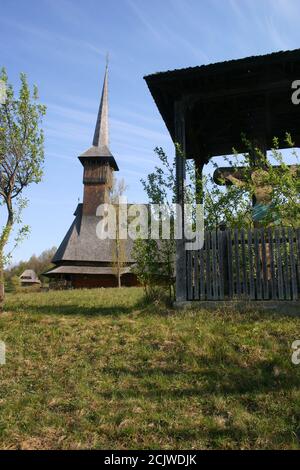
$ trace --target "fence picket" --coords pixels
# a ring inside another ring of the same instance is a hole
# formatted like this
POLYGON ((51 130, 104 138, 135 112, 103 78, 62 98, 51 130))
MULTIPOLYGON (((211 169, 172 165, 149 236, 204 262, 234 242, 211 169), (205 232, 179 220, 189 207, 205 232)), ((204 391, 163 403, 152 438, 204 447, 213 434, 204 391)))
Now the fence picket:
POLYGON ((222 231, 218 231, 218 250, 219 270, 219 285, 220 289, 219 296, 220 300, 224 300, 224 260, 223 251, 224 245, 223 241, 224 237, 224 232, 222 231))
POLYGON ((228 272, 228 295, 231 299, 234 295, 235 291, 233 283, 233 279, 232 260, 232 239, 231 232, 229 229, 227 232, 227 252, 228 272))
POLYGON ((291 299, 291 286, 290 279, 289 266, 289 262, 287 248, 287 241, 286 232, 284 228, 282 228, 282 239, 284 265, 283 274, 284 285, 285 297, 286 301, 291 299))
POLYGON ((278 277, 278 297, 280 300, 284 300, 284 291, 283 278, 283 274, 282 267, 283 269, 282 257, 280 247, 281 247, 280 240, 280 234, 278 229, 276 229, 275 232, 276 253, 277 268, 278 277))
POLYGON ((253 256, 252 243, 253 235, 251 230, 249 228, 247 237, 248 241, 248 247, 249 267, 249 293, 250 299, 254 300, 255 298, 255 288, 254 277, 253 260, 253 256))
POLYGON ((206 261, 206 290, 207 300, 211 300, 212 299, 212 295, 211 274, 211 260, 210 239, 210 233, 208 230, 205 234, 205 241, 206 249, 205 247, 206 261))
POLYGON ((243 276, 242 287, 242 291, 243 295, 248 297, 249 295, 248 289, 247 272, 247 261, 246 257, 245 240, 245 232, 243 228, 240 233, 241 233, 241 248, 242 268, 243 276))
POLYGON ((200 287, 200 298, 201 300, 205 300, 206 299, 205 292, 205 279, 204 260, 204 248, 203 246, 199 253, 199 273, 200 277, 199 281, 200 287))
POLYGON ((291 285, 292 299, 297 301, 298 297, 297 281, 296 274, 296 266, 294 250, 294 236, 293 232, 291 228, 289 228, 288 231, 288 236, 290 252, 290 263, 291 281, 291 285))
POLYGON ((268 301, 269 297, 268 274, 267 265, 266 241, 263 227, 260 232, 261 234, 261 253, 262 271, 262 275, 263 295, 263 299, 268 301))
POLYGON ((213 288, 212 297, 214 300, 218 300, 218 288, 217 267, 217 257, 216 236, 216 231, 212 231, 214 232, 211 232, 211 236, 212 252, 211 251, 212 259, 212 276, 213 280, 212 285, 213 288))
POLYGON ((234 232, 234 243, 235 263, 235 275, 236 283, 235 281, 236 287, 236 293, 239 298, 241 295, 241 288, 240 269, 240 265, 239 246, 239 233, 237 229, 235 229, 234 232))
POLYGON ((254 256, 255 260, 256 280, 256 299, 261 301, 262 297, 262 293, 261 272, 261 263, 260 256, 259 235, 259 229, 254 229, 254 256))
POLYGON ((275 266, 274 259, 274 253, 273 238, 273 234, 271 229, 269 227, 268 231, 269 249, 270 264, 271 284, 271 298, 273 299, 277 299, 276 278, 275 266))

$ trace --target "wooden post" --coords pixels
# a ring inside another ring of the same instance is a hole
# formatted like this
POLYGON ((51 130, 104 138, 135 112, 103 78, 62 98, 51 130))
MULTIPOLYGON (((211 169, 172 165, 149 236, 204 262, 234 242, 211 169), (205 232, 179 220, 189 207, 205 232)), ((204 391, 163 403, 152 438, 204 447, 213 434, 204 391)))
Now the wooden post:
POLYGON ((181 218, 177 222, 181 228, 182 236, 176 240, 176 301, 183 301, 187 300, 187 274, 186 257, 184 233, 184 197, 185 181, 186 177, 185 172, 185 123, 182 103, 176 101, 175 106, 175 143, 181 147, 176 149, 176 203, 182 208, 176 216, 181 218))
POLYGON ((226 230, 222 230, 221 232, 220 230, 221 236, 221 242, 222 246, 220 247, 222 251, 222 268, 224 287, 224 293, 225 297, 229 296, 229 272, 228 253, 227 232, 226 230))

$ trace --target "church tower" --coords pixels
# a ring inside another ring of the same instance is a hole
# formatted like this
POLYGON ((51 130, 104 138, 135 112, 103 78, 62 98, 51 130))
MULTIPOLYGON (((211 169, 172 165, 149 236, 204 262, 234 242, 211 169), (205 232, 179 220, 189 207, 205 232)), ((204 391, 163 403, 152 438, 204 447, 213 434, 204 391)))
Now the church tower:
MULTIPOLYGON (((118 170, 118 166, 109 148, 108 97, 108 68, 106 64, 102 94, 98 113, 92 145, 89 149, 78 157, 83 167, 83 203, 78 203, 74 214, 75 218, 58 248, 52 260, 55 266, 44 274, 60 287, 86 288, 99 287, 118 287, 119 279, 116 275, 116 241, 108 238, 102 239, 98 237, 97 229, 100 219, 96 214, 99 204, 109 202, 109 195, 113 180, 113 172, 118 170)), ((132 256, 133 241, 129 237, 124 244, 124 261, 118 277, 121 273, 121 284, 130 286, 138 284, 137 277, 131 270, 135 262, 132 256)))
POLYGON ((109 134, 108 111, 108 65, 106 65, 104 80, 101 99, 96 123, 92 146, 88 150, 78 157, 83 166, 83 179, 84 189, 82 215, 95 216, 97 208, 100 204, 109 202, 109 193, 112 186, 113 176, 113 171, 118 171, 118 167, 114 158, 109 149, 109 134))

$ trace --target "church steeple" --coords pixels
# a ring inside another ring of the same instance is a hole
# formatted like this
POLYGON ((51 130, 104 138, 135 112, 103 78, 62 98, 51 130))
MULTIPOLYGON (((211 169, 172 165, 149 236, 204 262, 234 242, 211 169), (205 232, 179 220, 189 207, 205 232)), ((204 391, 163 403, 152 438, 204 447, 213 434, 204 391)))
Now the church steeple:
POLYGON ((118 166, 109 148, 109 133, 108 110, 108 64, 106 64, 105 74, 104 79, 101 98, 94 134, 92 145, 89 149, 78 157, 84 167, 83 182, 84 186, 83 211, 83 215, 95 215, 97 207, 102 203, 108 202, 109 194, 112 184, 112 175, 113 171, 118 171, 118 166))
POLYGON ((79 156, 80 161, 83 164, 86 158, 94 157, 95 158, 100 157, 104 157, 104 160, 108 161, 111 166, 114 170, 118 171, 118 167, 116 162, 110 151, 109 146, 109 129, 108 106, 108 62, 106 66, 103 85, 101 99, 98 112, 93 139, 92 145, 89 149, 79 156))
POLYGON ((93 140, 93 146, 101 148, 106 152, 109 148, 109 138, 108 115, 108 64, 106 64, 106 67, 104 80, 101 99, 97 119, 93 140))

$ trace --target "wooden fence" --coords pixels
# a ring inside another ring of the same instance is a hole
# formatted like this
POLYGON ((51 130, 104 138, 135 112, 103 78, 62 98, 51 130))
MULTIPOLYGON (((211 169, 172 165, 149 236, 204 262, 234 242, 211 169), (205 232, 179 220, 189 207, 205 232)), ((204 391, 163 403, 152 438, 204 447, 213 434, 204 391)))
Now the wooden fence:
POLYGON ((237 299, 264 300, 298 300, 300 296, 300 229, 284 228, 273 229, 235 230, 205 232, 205 237, 204 247, 198 251, 187 251, 186 261, 187 265, 187 300, 214 300, 237 299))

